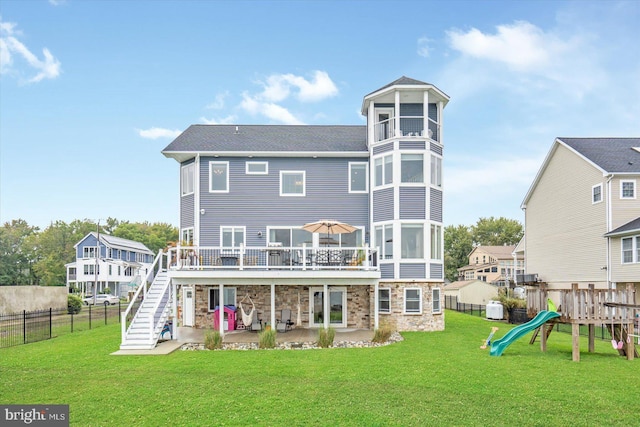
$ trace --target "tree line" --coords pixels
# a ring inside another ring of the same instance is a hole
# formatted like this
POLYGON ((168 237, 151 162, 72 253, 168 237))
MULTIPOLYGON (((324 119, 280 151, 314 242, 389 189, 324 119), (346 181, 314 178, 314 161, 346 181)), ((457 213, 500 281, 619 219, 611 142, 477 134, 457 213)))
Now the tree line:
POLYGON ((523 227, 517 220, 509 219, 502 217, 498 218, 490 217, 488 218, 480 218, 475 225, 468 226, 464 225, 450 226, 445 227, 444 232, 445 276, 448 280, 453 281, 457 280, 458 274, 456 269, 468 265, 468 256, 475 246, 491 246, 516 245, 520 240, 524 233, 523 227))
POLYGON ((131 222, 108 218, 104 224, 89 220, 75 220, 69 223, 62 221, 55 221, 42 231, 38 227, 29 225, 25 220, 19 219, 4 223, 0 230, 0 285, 62 285, 66 283, 66 264, 76 260, 74 245, 91 232, 99 231, 102 233, 140 242, 156 253, 170 242, 177 241, 179 233, 177 228, 167 223, 131 222))

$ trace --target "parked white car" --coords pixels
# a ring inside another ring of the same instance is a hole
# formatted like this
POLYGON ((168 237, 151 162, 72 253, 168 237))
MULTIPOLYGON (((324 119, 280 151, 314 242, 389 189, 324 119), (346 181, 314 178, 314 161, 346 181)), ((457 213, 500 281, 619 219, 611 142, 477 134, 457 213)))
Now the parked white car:
MULTIPOLYGON (((95 296, 95 305, 114 305, 119 302, 119 298, 113 295, 109 294, 100 294, 95 296)), ((94 296, 88 296, 83 299, 84 305, 94 305, 94 296)))

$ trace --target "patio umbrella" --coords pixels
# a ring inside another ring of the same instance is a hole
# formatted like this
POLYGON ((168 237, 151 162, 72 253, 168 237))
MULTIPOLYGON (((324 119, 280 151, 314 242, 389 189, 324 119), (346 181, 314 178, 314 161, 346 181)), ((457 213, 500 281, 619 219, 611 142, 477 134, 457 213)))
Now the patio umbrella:
POLYGON ((330 239, 329 234, 342 234, 351 233, 358 229, 346 223, 335 220, 320 220, 315 222, 305 224, 301 229, 308 231, 312 233, 327 233, 327 242, 330 239))

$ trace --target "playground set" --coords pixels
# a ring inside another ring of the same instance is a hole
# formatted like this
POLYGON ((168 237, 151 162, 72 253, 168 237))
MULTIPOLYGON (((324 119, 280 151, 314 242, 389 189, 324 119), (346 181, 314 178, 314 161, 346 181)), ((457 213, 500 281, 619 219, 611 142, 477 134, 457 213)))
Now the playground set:
POLYGON ((636 293, 633 284, 627 284, 625 289, 596 290, 593 284, 588 285, 588 289, 580 289, 577 283, 572 284, 571 289, 550 291, 559 294, 559 302, 557 310, 549 296, 549 291, 545 282, 536 287, 527 287, 527 311, 530 321, 512 329, 500 339, 492 340, 494 333, 499 329, 494 327, 481 347, 483 349, 490 345, 490 356, 500 356, 509 345, 529 332, 535 331, 529 343, 534 343, 538 335, 540 336, 541 350, 546 352, 546 343, 555 323, 572 324, 572 361, 580 361, 580 325, 588 326, 588 352, 595 352, 595 325, 606 325, 612 337, 612 348, 629 360, 639 356, 633 339, 640 343, 640 337, 636 323, 640 320, 640 306, 636 301, 636 293))

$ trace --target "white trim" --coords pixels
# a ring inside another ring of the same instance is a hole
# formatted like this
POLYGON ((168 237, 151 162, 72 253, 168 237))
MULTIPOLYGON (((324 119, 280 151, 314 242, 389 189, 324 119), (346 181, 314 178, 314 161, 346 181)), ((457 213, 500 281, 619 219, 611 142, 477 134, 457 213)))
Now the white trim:
POLYGON ((391 307, 391 288, 389 287, 378 287, 377 301, 376 306, 378 313, 385 314, 389 314, 392 312, 391 307), (386 311, 381 309, 379 305, 381 300, 379 294, 380 291, 387 291, 389 294, 388 300, 389 304, 389 308, 386 311))
POLYGON ((182 245, 183 242, 193 244, 194 236, 195 231, 193 226, 189 227, 181 228, 180 233, 179 241, 182 245), (190 230, 191 232, 191 241, 183 239, 184 233, 189 231, 190 230))
POLYGON ((412 315, 421 315, 422 313, 422 305, 423 307, 422 300, 423 300, 422 293, 422 288, 416 287, 408 287, 403 289, 403 314, 412 315), (418 311, 407 311, 407 291, 411 291, 409 290, 414 290, 418 291, 418 297, 419 307, 418 311))
POLYGON ((268 175, 269 172, 268 161, 246 161, 245 164, 245 173, 248 175, 268 175), (250 171, 250 165, 264 165, 264 171, 250 171))
POLYGON ((432 314, 441 314, 442 312, 442 292, 440 288, 439 287, 436 287, 432 288, 432 314), (439 309, 437 311, 434 307, 435 295, 434 295, 437 290, 438 294, 438 305, 439 309))
POLYGON ((620 199, 625 200, 629 200, 636 199, 637 191, 636 180, 634 179, 628 179, 622 180, 621 178, 620 183, 620 199), (625 197, 623 194, 623 184, 625 184, 626 183, 633 183, 633 196, 630 197, 628 196, 625 197))
POLYGON ((279 195, 282 197, 306 197, 306 171, 294 170, 280 170, 279 191, 279 195), (302 193, 283 193, 283 176, 291 174, 302 174, 302 193))
POLYGON ((604 198, 603 197, 603 187, 602 183, 600 183, 593 186, 592 185, 591 200, 592 204, 595 204, 602 203, 604 198), (594 199, 595 193, 595 189, 597 188, 600 187, 600 200, 596 201, 594 199))
POLYGON ((195 162, 191 163, 187 164, 181 166, 180 183, 180 189, 181 197, 187 196, 195 193, 195 162), (191 178, 190 186, 190 190, 185 191, 185 174, 187 178, 191 178), (191 168, 191 171, 187 170, 191 168))
POLYGON ((229 177, 230 173, 229 168, 229 161, 209 161, 209 193, 229 193, 229 177), (212 188, 212 184, 213 169, 214 165, 226 165, 226 188, 223 190, 215 190, 212 188))
POLYGON ((358 194, 369 193, 369 175, 368 162, 348 162, 348 192, 351 193, 358 194), (363 165, 365 166, 365 190, 352 190, 352 166, 357 164, 358 166, 363 165))
POLYGON ((220 226, 220 247, 226 247, 223 242, 224 233, 225 229, 231 230, 232 238, 232 242, 231 247, 235 247, 239 248, 246 245, 246 226, 224 225, 226 226, 220 226), (237 229, 241 229, 243 233, 243 242, 235 242, 235 234, 237 229))

